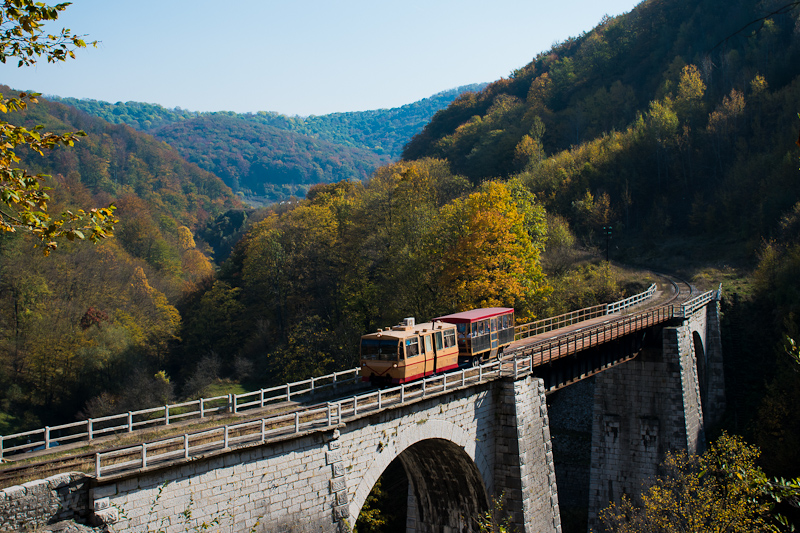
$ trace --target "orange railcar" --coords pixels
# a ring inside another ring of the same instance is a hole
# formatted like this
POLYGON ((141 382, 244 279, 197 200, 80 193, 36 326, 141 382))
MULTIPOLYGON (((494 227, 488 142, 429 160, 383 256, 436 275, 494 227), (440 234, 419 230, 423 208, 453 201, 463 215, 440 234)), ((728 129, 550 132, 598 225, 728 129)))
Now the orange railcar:
POLYGON ((413 318, 407 318, 401 324, 388 329, 361 336, 361 351, 360 355, 362 380, 382 384, 400 384, 458 367, 459 350, 456 339, 456 325, 440 322, 432 322, 415 324, 413 318))

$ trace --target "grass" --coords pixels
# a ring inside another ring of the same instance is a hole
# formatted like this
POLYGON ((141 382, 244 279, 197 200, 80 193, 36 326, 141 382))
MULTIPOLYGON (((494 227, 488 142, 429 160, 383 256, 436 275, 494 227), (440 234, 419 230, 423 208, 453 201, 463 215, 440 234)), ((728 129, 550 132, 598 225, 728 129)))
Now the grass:
POLYGON ((0 412, 0 435, 8 435, 14 433, 20 425, 20 424, 16 417, 7 413, 0 412))
POLYGON ((254 388, 248 387, 238 382, 230 380, 219 380, 206 387, 203 396, 206 397, 214 397, 232 394, 240 395, 246 393, 252 392, 259 389, 258 387, 254 388))
POLYGON ((706 237, 670 237, 659 241, 639 239, 628 239, 621 242, 610 259, 625 264, 637 265, 668 273, 673 273, 689 281, 702 291, 716 289, 721 282, 723 286, 723 295, 736 292, 745 297, 749 296, 753 291, 751 276, 757 262, 758 243, 743 243, 737 240, 706 237))

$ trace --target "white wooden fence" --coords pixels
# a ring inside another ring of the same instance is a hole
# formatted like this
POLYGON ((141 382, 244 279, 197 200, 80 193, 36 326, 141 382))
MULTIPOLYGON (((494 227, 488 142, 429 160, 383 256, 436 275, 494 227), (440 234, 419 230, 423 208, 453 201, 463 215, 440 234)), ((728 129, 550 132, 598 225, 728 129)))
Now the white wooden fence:
POLYGON ((270 439, 336 426, 346 419, 376 411, 392 405, 399 405, 434 394, 508 375, 518 376, 531 370, 532 357, 527 357, 504 362, 494 361, 481 366, 435 376, 386 389, 368 392, 322 406, 298 410, 290 413, 273 415, 261 419, 232 424, 203 431, 140 444, 107 452, 100 452, 95 455, 95 475, 99 478, 131 470, 168 463, 175 460, 186 459, 215 450, 222 450, 235 445, 263 442, 270 439))
POLYGON ((292 383, 242 394, 231 394, 190 401, 84 420, 77 422, 33 430, 0 437, 0 458, 39 449, 48 449, 75 442, 88 442, 103 436, 159 426, 166 426, 187 418, 204 418, 209 415, 224 413, 237 413, 248 409, 261 408, 277 403, 288 402, 295 398, 322 390, 360 382, 360 367, 348 370, 292 383))

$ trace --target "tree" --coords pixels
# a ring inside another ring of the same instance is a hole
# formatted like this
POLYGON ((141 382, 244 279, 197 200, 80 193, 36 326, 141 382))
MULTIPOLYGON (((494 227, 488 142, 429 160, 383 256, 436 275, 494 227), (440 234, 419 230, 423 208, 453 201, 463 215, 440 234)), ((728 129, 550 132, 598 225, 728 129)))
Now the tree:
POLYGON ((661 467, 664 474, 658 477, 654 484, 640 495, 640 503, 636 504, 627 496, 623 496, 621 503, 612 505, 600 513, 607 530, 622 533, 655 532, 745 532, 774 530, 771 514, 775 494, 784 492, 788 485, 772 485, 756 463, 759 453, 758 447, 748 445, 739 437, 722 434, 702 456, 690 456, 684 451, 668 453, 661 467))
POLYGON ((506 306, 516 308, 519 317, 530 317, 533 307, 546 297, 549 292, 539 260, 546 233, 544 211, 534 203, 533 195, 521 196, 523 190, 512 183, 486 182, 479 191, 445 206, 440 212, 435 241, 430 248, 434 251, 434 264, 438 265, 440 286, 444 288, 446 300, 452 309, 461 310, 477 307, 506 306))
MULTIPOLYGON (((86 135, 82 131, 59 134, 44 132, 42 125, 30 129, 0 120, 0 232, 28 232, 42 243, 45 255, 56 248, 58 238, 98 241, 112 235, 113 225, 117 222, 113 215, 114 207, 68 210, 54 218, 48 211, 49 196, 46 181, 49 176, 42 174, 30 175, 23 169, 14 167, 21 160, 16 152, 22 147, 42 155, 46 151, 61 146, 71 147, 80 136, 86 135)), ((17 58, 19 67, 35 65, 42 56, 49 62, 58 62, 74 57, 74 50, 88 46, 81 36, 73 35, 69 29, 62 29, 58 35, 46 34, 43 27, 46 22, 56 20, 60 12, 65 10, 69 2, 51 6, 31 0, 5 0, 0 7, 0 61, 5 63, 8 58, 17 58)), ((36 94, 21 93, 15 97, 7 98, 0 95, 0 113, 27 109, 28 103, 37 103, 36 94)))

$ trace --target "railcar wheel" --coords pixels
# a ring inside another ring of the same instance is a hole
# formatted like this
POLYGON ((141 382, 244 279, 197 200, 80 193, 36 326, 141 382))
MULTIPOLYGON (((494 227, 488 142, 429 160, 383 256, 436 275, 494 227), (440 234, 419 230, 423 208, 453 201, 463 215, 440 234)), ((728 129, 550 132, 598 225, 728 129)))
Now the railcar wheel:
POLYGON ((476 368, 480 366, 482 361, 482 360, 481 356, 474 356, 471 362, 471 367, 476 368))

